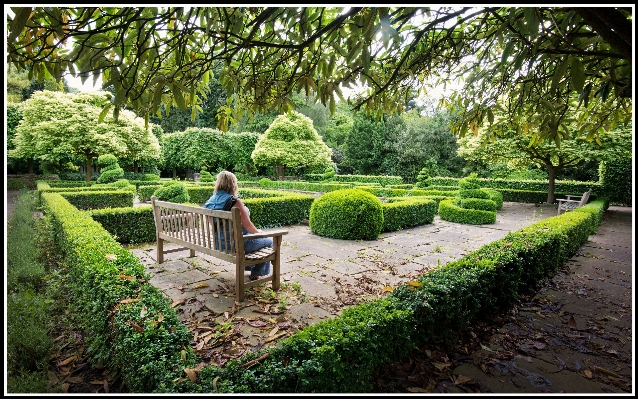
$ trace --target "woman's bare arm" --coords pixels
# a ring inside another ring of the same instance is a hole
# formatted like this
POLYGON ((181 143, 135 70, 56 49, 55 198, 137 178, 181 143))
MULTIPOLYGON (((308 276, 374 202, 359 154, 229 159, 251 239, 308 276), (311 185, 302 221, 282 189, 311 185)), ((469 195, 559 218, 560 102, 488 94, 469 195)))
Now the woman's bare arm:
POLYGON ((261 232, 260 230, 256 228, 250 219, 249 215, 248 210, 240 199, 237 200, 234 206, 239 208, 240 210, 241 222, 244 229, 250 233, 255 234, 261 232))

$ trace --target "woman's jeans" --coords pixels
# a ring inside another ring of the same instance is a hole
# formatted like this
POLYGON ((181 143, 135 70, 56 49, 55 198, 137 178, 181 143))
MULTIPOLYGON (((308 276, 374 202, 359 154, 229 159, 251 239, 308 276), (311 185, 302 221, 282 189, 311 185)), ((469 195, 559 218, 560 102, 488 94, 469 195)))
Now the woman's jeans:
MULTIPOLYGON (((256 251, 261 248, 268 247, 272 248, 273 244, 272 238, 266 237, 265 238, 249 239, 244 240, 244 252, 248 253, 256 251)), ((251 270, 251 277, 264 276, 269 274, 271 266, 269 261, 257 264, 256 264, 257 265, 246 266, 246 270, 251 270)), ((249 232, 244 234, 250 234, 249 232)))

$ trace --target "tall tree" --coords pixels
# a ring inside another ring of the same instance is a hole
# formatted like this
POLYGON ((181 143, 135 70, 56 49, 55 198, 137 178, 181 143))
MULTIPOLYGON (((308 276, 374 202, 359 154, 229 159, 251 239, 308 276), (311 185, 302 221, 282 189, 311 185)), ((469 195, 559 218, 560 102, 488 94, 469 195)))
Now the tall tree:
POLYGON ((559 146, 552 142, 533 142, 532 136, 524 136, 517 134, 515 129, 503 129, 498 139, 486 145, 484 136, 468 136, 459 140, 458 155, 470 161, 480 161, 488 163, 498 163, 507 162, 512 169, 520 168, 527 169, 530 163, 545 167, 548 172, 548 180, 549 186, 547 200, 548 204, 554 203, 554 196, 555 178, 558 171, 579 166, 588 160, 595 160, 600 161, 629 158, 632 150, 632 132, 631 125, 619 127, 605 134, 600 143, 588 142, 585 137, 575 135, 571 138, 562 140, 559 146))
POLYGON ((312 120, 299 112, 291 111, 277 117, 265 133, 261 136, 256 144, 251 156, 256 165, 269 165, 274 166, 280 179, 284 180, 286 168, 294 168, 305 167, 318 169, 325 168, 330 165, 331 150, 323 141, 314 128, 312 120))
POLYGON ((387 169, 392 168, 396 161, 394 146, 396 139, 392 126, 395 126, 400 131, 403 125, 401 118, 394 118, 392 123, 388 123, 384 120, 377 120, 371 116, 363 114, 358 114, 354 117, 352 130, 346 138, 344 151, 345 159, 344 163, 353 167, 356 174, 372 174, 374 175, 385 174, 387 169))
POLYGON ((49 76, 60 77, 67 73, 103 81, 103 87, 115 86, 114 106, 137 110, 143 116, 156 113, 162 104, 201 111, 202 95, 217 61, 225 65, 219 81, 232 97, 232 104, 219 107, 219 127, 225 131, 238 112, 276 109, 279 113, 293 109, 292 94, 303 89, 334 112, 337 97, 342 97, 341 88, 359 83, 368 89, 351 99, 353 108, 382 115, 389 112, 400 112, 413 96, 415 87, 422 89, 427 81, 440 75, 446 82, 451 75, 469 76, 455 99, 464 109, 453 130, 460 136, 490 120, 494 100, 507 93, 512 99, 507 111, 515 117, 522 115, 520 106, 533 100, 540 104, 535 120, 548 121, 551 125, 533 133, 543 139, 562 137, 561 120, 555 120, 556 109, 567 105, 566 96, 580 96, 590 115, 577 126, 594 139, 601 130, 614 128, 608 121, 631 118, 628 111, 632 90, 632 7, 559 7, 264 7, 11 7, 7 20, 7 61, 14 67, 27 70, 38 78, 49 76))
POLYGON ((432 115, 422 116, 417 113, 416 109, 401 115, 405 123, 405 128, 398 131, 394 151, 396 159, 395 170, 393 174, 402 176, 403 180, 408 183, 414 183, 419 172, 427 165, 436 165, 439 176, 457 175, 462 167, 463 160, 455 154, 458 147, 457 140, 448 128, 449 117, 446 113, 439 111, 432 115))
POLYGON ((13 143, 15 148, 7 153, 10 158, 37 158, 48 163, 56 163, 70 155, 86 161, 86 182, 91 180, 92 160, 100 155, 110 153, 119 157, 159 157, 159 147, 149 148, 145 145, 134 146, 135 141, 142 140, 150 146, 157 140, 150 130, 144 127, 144 122, 129 111, 121 111, 117 121, 107 115, 102 122, 98 122, 104 103, 108 101, 107 94, 103 92, 91 93, 67 94, 59 92, 38 91, 22 104, 22 119, 17 128, 13 143))

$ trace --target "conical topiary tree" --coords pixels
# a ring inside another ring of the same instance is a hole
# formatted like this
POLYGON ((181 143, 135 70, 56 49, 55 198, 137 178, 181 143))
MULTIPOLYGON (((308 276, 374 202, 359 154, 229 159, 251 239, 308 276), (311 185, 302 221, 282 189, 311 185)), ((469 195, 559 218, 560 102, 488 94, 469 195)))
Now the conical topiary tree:
POLYGON ((110 154, 106 154, 98 157, 97 162, 100 167, 100 175, 98 179, 97 178, 97 183, 109 183, 114 182, 122 178, 124 174, 124 170, 119 166, 117 159, 114 155, 110 154))
POLYGON ((200 171, 200 182, 215 182, 215 177, 213 177, 211 173, 207 171, 208 170, 204 167, 202 167, 200 171))
POLYGON ((332 151, 323 141, 315 129, 311 119, 296 111, 291 111, 276 118, 257 143, 251 157, 255 165, 273 166, 277 169, 279 178, 283 180, 286 168, 303 166, 324 169, 331 165, 331 155, 332 151))

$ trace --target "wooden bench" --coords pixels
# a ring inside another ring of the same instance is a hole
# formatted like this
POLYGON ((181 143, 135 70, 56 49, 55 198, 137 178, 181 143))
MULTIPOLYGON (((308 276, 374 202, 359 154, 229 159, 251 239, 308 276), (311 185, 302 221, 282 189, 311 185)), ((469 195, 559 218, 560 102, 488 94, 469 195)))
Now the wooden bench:
POLYGON ((567 199, 558 199, 558 215, 561 215, 561 210, 565 212, 573 210, 577 208, 581 207, 587 203, 592 190, 590 189, 582 195, 567 195, 567 199), (579 199, 572 199, 574 198, 581 198, 579 199))
POLYGON ((272 281, 272 289, 276 291, 280 286, 280 257, 282 236, 289 232, 285 230, 275 230, 256 234, 242 235, 240 211, 236 206, 229 211, 211 210, 206 208, 162 201, 152 195, 151 200, 156 229, 157 249, 157 263, 164 263, 164 254, 189 249, 191 258, 195 256, 195 250, 235 264, 236 268, 236 298, 239 302, 244 300, 244 288, 272 281), (252 281, 245 282, 244 278, 245 266, 253 265, 267 261, 271 261, 272 275, 252 281), (251 253, 244 253, 244 239, 272 237, 273 241, 273 248, 266 247, 251 253), (164 241, 172 242, 181 245, 180 248, 164 250, 164 241))

